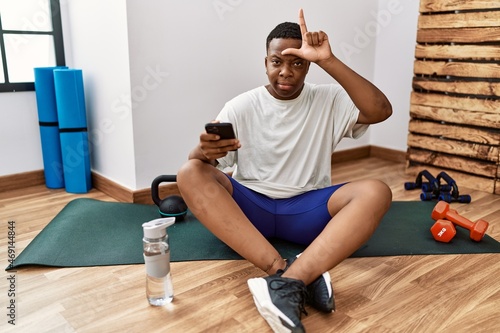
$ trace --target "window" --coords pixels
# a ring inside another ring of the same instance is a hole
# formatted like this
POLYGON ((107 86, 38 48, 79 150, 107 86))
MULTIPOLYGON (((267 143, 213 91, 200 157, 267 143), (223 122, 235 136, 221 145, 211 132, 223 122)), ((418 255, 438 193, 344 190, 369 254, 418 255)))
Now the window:
POLYGON ((34 91, 34 67, 64 66, 65 64, 59 0, 0 0, 0 92, 29 91, 34 91))

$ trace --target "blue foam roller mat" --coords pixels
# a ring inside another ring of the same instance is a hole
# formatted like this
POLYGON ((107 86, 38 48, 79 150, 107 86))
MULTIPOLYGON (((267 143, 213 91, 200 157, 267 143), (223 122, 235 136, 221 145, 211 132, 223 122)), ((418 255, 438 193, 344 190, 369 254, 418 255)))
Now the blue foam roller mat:
POLYGON ((62 188, 65 186, 63 174, 62 159, 59 134, 58 117, 55 93, 54 80, 53 71, 57 69, 65 69, 68 67, 62 66, 44 67, 34 68, 34 83, 40 130, 42 154, 43 159, 44 173, 46 186, 53 189, 62 188))
POLYGON ((88 133, 86 132, 60 132, 61 144, 61 149, 63 157, 63 166, 66 191, 70 193, 87 193, 92 188, 91 175, 90 158, 89 160, 88 133))
POLYGON ((63 165, 66 191, 72 193, 87 193, 91 188, 91 176, 90 161, 88 139, 84 90, 82 69, 59 69, 54 71, 54 82, 56 94, 56 98, 63 165))
POLYGON ((59 129, 57 126, 46 126, 40 125, 40 130, 42 149, 45 183, 48 188, 55 189, 64 188, 65 184, 63 172, 62 158, 60 142, 59 129))
POLYGON ((72 128, 87 128, 85 100, 82 69, 58 69, 53 71, 59 123, 59 127, 63 129, 72 128))

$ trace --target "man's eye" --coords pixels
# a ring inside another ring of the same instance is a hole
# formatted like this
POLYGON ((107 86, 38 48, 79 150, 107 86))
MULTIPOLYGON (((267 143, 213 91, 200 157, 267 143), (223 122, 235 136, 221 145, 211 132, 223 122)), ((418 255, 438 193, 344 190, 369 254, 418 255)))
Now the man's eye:
POLYGON ((297 67, 299 67, 303 65, 303 62, 299 61, 300 62, 296 62, 293 64, 297 67))
POLYGON ((272 60, 272 64, 275 65, 279 65, 281 62, 278 60, 272 60))

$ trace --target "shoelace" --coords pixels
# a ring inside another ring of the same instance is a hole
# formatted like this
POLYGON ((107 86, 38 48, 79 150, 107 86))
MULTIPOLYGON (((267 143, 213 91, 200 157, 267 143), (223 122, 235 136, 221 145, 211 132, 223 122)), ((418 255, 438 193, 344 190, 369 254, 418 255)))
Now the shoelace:
MULTIPOLYGON (((291 264, 294 260, 291 261, 287 259, 285 259, 286 265, 284 269, 278 269, 276 273, 277 274, 281 276, 290 266, 291 264)), ((313 298, 313 295, 310 294, 306 287, 304 296, 304 300, 308 300, 308 301, 313 298)), ((307 316, 307 313, 306 314, 307 316)))
POLYGON ((287 297, 294 303, 298 304, 300 313, 302 313, 305 315, 309 315, 305 309, 305 300, 307 296, 307 291, 305 286, 299 281, 286 281, 280 280, 278 281, 274 280, 269 283, 269 288, 276 291, 281 296, 287 297), (278 286, 273 286, 273 283, 276 285, 278 282, 278 286))

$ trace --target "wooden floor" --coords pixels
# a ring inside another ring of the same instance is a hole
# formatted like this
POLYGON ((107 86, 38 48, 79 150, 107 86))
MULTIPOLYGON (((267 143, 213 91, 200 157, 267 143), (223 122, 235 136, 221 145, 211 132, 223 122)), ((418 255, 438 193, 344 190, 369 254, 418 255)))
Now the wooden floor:
MULTIPOLYGON (((78 268, 22 268, 15 272, 3 272, 0 281, 1 307, 0 332, 260 332, 272 332, 258 313, 246 284, 248 278, 262 276, 263 272, 243 260, 172 263, 172 271, 176 295, 174 302, 163 308, 150 307, 145 299, 144 265, 78 268), (10 300, 15 300, 15 326, 10 325, 7 306, 10 300), (8 295, 10 287, 8 279, 12 274, 15 279, 15 298, 8 295)), ((337 312, 326 315, 307 307, 309 315, 303 318, 303 323, 309 332, 500 332, 500 253, 475 255, 403 256, 348 259, 330 271, 336 297, 337 312)), ((44 185, 22 190, 0 193, 0 229, 1 267, 7 267, 8 221, 15 221, 15 252, 20 253, 50 220, 70 201, 78 197, 89 197, 109 201, 115 200, 95 190, 86 195, 71 195, 62 190, 47 190, 44 185)), ((390 185, 393 191, 394 200, 419 200, 419 191, 404 191, 403 182, 415 180, 404 173, 404 165, 374 158, 333 165, 334 182, 367 178, 378 178, 390 185)), ((452 204, 458 211, 472 220, 482 218, 490 222, 489 235, 500 241, 500 196, 461 188, 459 192, 471 194, 474 201, 470 204, 452 204)))

